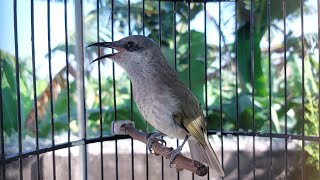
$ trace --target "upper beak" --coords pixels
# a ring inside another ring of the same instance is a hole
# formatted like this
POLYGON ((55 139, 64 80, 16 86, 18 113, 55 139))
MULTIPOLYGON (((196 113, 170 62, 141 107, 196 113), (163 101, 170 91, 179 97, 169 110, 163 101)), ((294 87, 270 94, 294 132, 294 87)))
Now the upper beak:
POLYGON ((96 42, 98 43, 94 43, 87 46, 88 47, 95 46, 102 47, 106 47, 110 48, 115 47, 115 44, 117 43, 113 42, 96 42))
POLYGON ((99 47, 103 47, 115 49, 119 52, 115 53, 109 54, 102 56, 101 56, 91 62, 90 63, 90 64, 96 61, 106 58, 110 58, 110 57, 123 51, 124 51, 124 48, 116 41, 112 42, 99 42, 88 45, 87 47, 95 46, 99 47))

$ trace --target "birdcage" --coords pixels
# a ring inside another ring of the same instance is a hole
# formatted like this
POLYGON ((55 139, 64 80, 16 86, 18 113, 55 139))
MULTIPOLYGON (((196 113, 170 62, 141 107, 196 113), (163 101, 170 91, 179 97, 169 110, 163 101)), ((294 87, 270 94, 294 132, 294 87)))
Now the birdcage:
MULTIPOLYGON (((134 101, 131 83, 123 69, 108 59, 90 64, 93 59, 112 52, 108 49, 85 47, 91 43, 118 40, 126 36, 139 34, 149 37, 159 44, 170 66, 175 69, 179 77, 191 90, 199 102, 207 121, 208 137, 219 158, 226 175, 224 179, 318 179, 320 175, 320 114, 320 85, 320 61, 319 48, 320 0, 236 0, 196 0, 192 1, 158 0, 118 0, 74 1, 13 0, 0 2, 0 38, 0 146, 0 179, 148 179, 222 179, 211 169, 203 178, 185 170, 179 172, 169 166, 169 162, 165 157, 150 154, 145 145, 128 135, 114 135, 110 129, 113 121, 129 120, 135 123, 135 128, 145 132, 155 132, 154 128, 142 118, 134 101)), ((163 137, 169 147, 176 148, 182 141, 167 137, 163 137)), ((187 146, 181 153, 190 156, 187 146)))

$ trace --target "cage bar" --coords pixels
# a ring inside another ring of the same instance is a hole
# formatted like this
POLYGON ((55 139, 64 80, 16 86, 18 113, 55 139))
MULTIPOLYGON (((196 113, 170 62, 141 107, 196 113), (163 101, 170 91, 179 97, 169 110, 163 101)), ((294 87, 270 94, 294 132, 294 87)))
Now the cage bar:
MULTIPOLYGON (((70 144, 70 134, 71 136, 70 121, 71 117, 70 110, 70 92, 69 69, 69 51, 68 47, 69 43, 68 38, 68 26, 67 19, 68 15, 67 4, 67 0, 64 0, 64 17, 65 25, 64 23, 65 29, 64 28, 65 36, 65 58, 67 69, 66 67, 66 72, 67 90, 67 117, 68 127, 67 131, 68 135, 68 144, 70 144)), ((72 176, 71 175, 71 153, 70 146, 68 146, 68 179, 71 180, 72 176)))
MULTIPOLYGON (((252 131, 255 132, 255 110, 254 106, 255 96, 255 77, 254 73, 255 71, 254 66, 255 62, 254 53, 254 20, 253 7, 254 1, 252 0, 250 2, 250 46, 251 64, 251 75, 252 93, 252 131)), ((255 136, 252 136, 253 140, 253 168, 253 179, 256 179, 255 167, 256 163, 255 150, 255 136)))
MULTIPOLYGON (((145 0, 142 0, 142 35, 145 36, 145 0)), ((145 159, 146 157, 146 180, 150 179, 149 178, 149 155, 148 153, 149 151, 146 147, 145 155, 146 153, 145 159)), ((146 131, 148 131, 148 122, 146 121, 145 123, 146 131)))
MULTIPOLYGON (((116 63, 112 62, 112 69, 113 87, 113 99, 114 117, 114 121, 117 121, 117 113, 116 89, 115 68, 115 64, 116 63)), ((111 41, 114 41, 114 0, 111 0, 111 41)), ((119 176, 118 167, 119 167, 118 162, 118 142, 116 137, 115 142, 115 159, 116 169, 115 167, 116 175, 116 180, 120 179, 119 178, 119 176)), ((112 53, 114 53, 114 51, 112 48, 112 53)))
MULTIPOLYGON (((208 3, 204 2, 204 9, 203 7, 204 13, 204 54, 205 62, 204 67, 205 77, 204 75, 205 81, 204 87, 205 89, 205 114, 206 120, 205 118, 207 125, 208 123, 208 90, 208 78, 207 71, 208 65, 207 48, 207 4, 208 3)), ((210 171, 209 169, 207 176, 207 180, 211 179, 210 178, 210 171)))
MULTIPOLYGON (((53 96, 52 85, 52 71, 51 52, 51 35, 50 10, 50 0, 47 0, 47 30, 48 36, 47 34, 48 48, 48 60, 49 80, 50 100, 50 104, 51 130, 51 143, 54 148, 55 145, 55 139, 54 134, 55 136, 54 118, 53 96)), ((52 160, 53 166, 52 164, 53 170, 52 168, 53 174, 53 179, 55 180, 56 178, 56 170, 55 151, 52 151, 52 160)))
POLYGON ((221 37, 222 33, 221 28, 221 3, 219 0, 219 11, 218 9, 219 15, 219 20, 218 24, 219 34, 219 47, 218 45, 219 51, 218 49, 219 53, 219 99, 220 123, 220 129, 221 137, 220 135, 221 141, 221 164, 223 170, 224 168, 224 143, 222 134, 223 130, 223 115, 222 110, 223 112, 223 107, 222 102, 223 104, 222 93, 222 56, 221 41, 221 37))
MULTIPOLYGON (((177 39, 176 35, 177 36, 176 21, 177 11, 176 13, 177 9, 177 3, 175 0, 173 3, 173 25, 174 31, 173 29, 174 39, 174 50, 173 48, 174 54, 174 70, 177 71, 177 39)), ((177 171, 177 180, 180 180, 180 173, 181 172, 177 171)), ((176 147, 179 147, 179 140, 177 139, 176 143, 176 147)))
MULTIPOLYGON (((101 141, 100 144, 100 175, 102 180, 103 180, 104 176, 104 172, 103 167, 104 167, 103 158, 103 143, 102 139, 103 135, 103 131, 102 112, 102 98, 101 93, 102 95, 101 84, 101 61, 98 61, 98 85, 99 103, 99 112, 100 136, 101 141)), ((99 0, 97 0, 96 3, 96 8, 97 14, 96 12, 97 20, 97 42, 100 42, 100 11, 99 0)), ((97 53, 99 57, 101 55, 101 51, 99 47, 97 47, 97 53)))
MULTIPOLYGON (((220 135, 227 136, 225 135, 240 136, 246 136, 250 137, 254 136, 259 137, 270 137, 280 139, 285 139, 305 141, 318 142, 320 141, 320 137, 314 136, 305 136, 288 134, 288 135, 283 134, 267 133, 252 132, 238 131, 240 132, 234 131, 224 131, 223 130, 222 135, 220 130, 208 130, 208 135, 220 135)), ((89 139, 83 140, 85 139, 82 140, 72 141, 69 143, 65 143, 57 144, 53 147, 51 147, 43 148, 39 149, 39 153, 42 154, 55 150, 63 149, 69 147, 75 147, 80 146, 85 144, 89 144, 93 143, 100 142, 100 139, 89 139)), ((26 151, 24 152, 6 156, 6 158, 0 161, 1 164, 8 164, 14 161, 20 160, 18 159, 20 158, 25 159, 29 157, 29 156, 33 156, 37 154, 37 151, 33 150, 35 151, 26 151)), ((112 141, 130 138, 130 136, 126 135, 120 135, 116 136, 106 136, 101 139, 104 141, 112 141)))
MULTIPOLYGON (((236 82, 235 86, 236 92, 235 90, 236 98, 236 131, 238 131, 239 133, 240 127, 239 109, 239 101, 238 84, 238 69, 239 65, 238 58, 238 36, 236 32, 235 34, 235 62, 236 66, 235 70, 236 76, 236 82)), ((237 137, 237 176, 238 180, 240 179, 240 152, 239 135, 235 136, 237 137)), ((238 13, 237 9, 238 7, 237 3, 235 3, 235 32, 237 31, 238 27, 238 20, 237 22, 238 13)))
MULTIPOLYGON (((301 51, 302 69, 302 83, 301 87, 302 91, 302 128, 302 136, 305 136, 305 120, 304 116, 305 112, 305 103, 304 105, 305 100, 304 95, 305 97, 305 88, 304 90, 305 84, 305 79, 304 81, 305 73, 305 67, 304 60, 305 56, 304 49, 304 16, 304 1, 302 0, 300 0, 301 20, 301 46, 302 51, 301 51)), ((305 142, 306 141, 302 140, 302 179, 305 179, 305 154, 304 156, 305 150, 305 142)))
MULTIPOLYGON (((191 73, 191 39, 190 22, 191 21, 190 14, 190 0, 187 4, 187 14, 188 18, 187 16, 188 22, 187 28, 188 36, 188 83, 190 91, 192 91, 191 73)), ((192 180, 194 180, 194 174, 192 174, 192 180)))
MULTIPOLYGON (((158 1, 158 18, 159 30, 158 34, 159 38, 159 46, 162 47, 162 33, 161 35, 162 29, 162 25, 161 10, 161 1, 158 1)), ((162 155, 161 158, 161 179, 164 180, 164 159, 162 155)), ((160 138, 163 139, 163 136, 160 138)))
MULTIPOLYGON (((131 139, 131 179, 134 180, 134 149, 133 145, 134 147, 134 142, 132 138, 131 139)), ((133 121, 134 121, 133 116, 133 92, 132 83, 130 79, 130 120, 133 121)), ((131 19, 130 14, 131 16, 131 11, 130 0, 128 0, 128 26, 129 36, 132 35, 131 28, 131 19)))
MULTIPOLYGON (((31 11, 31 39, 32 57, 32 66, 33 84, 34 103, 34 110, 35 108, 34 115, 35 126, 36 138, 36 150, 39 150, 39 141, 38 122, 38 114, 37 101, 38 101, 37 97, 36 78, 35 58, 35 52, 34 33, 34 1, 32 0, 30 1, 31 11)), ((40 167, 39 152, 36 156, 37 160, 37 179, 40 179, 40 167)))
MULTIPOLYGON (((269 110, 269 134, 272 134, 272 117, 271 113, 272 101, 272 94, 271 75, 271 33, 270 26, 271 28, 270 15, 271 17, 270 13, 271 7, 270 9, 271 4, 271 0, 268 0, 267 3, 267 16, 268 34, 268 80, 269 96, 268 100, 269 110)), ((272 160, 273 156, 273 140, 271 136, 269 137, 270 145, 270 149, 269 147, 270 155, 269 153, 270 163, 270 179, 272 179, 273 173, 273 164, 272 160)))
POLYGON ((189 89, 192 90, 191 79, 191 54, 190 50, 191 51, 190 47, 191 39, 190 24, 190 2, 187 3, 188 10, 187 15, 188 13, 188 31, 187 29, 188 33, 188 79, 189 89))
MULTIPOLYGON (((77 93, 77 114, 79 129, 79 137, 82 139, 87 140, 86 126, 86 122, 85 117, 86 117, 85 98, 84 65, 84 54, 83 27, 83 1, 82 0, 78 1, 75 1, 75 9, 78 9, 78 11, 75 11, 76 29, 80 30, 76 32, 76 45, 75 49, 76 53, 75 55, 77 60, 77 65, 76 63, 77 69, 77 77, 76 81, 77 93)), ((80 152, 79 150, 80 158, 80 171, 82 174, 82 180, 86 180, 88 175, 87 170, 87 147, 85 143, 83 146, 80 146, 80 152)))
MULTIPOLYGON (((15 0, 13 1, 14 21, 14 35, 15 47, 14 52, 15 50, 15 63, 16 69, 15 73, 16 79, 16 98, 17 96, 16 103, 17 109, 18 131, 19 155, 21 155, 22 151, 22 137, 21 130, 22 132, 21 117, 21 107, 20 88, 20 83, 19 76, 20 72, 19 63, 19 54, 18 35, 17 15, 17 0, 15 0)), ((20 180, 23 180, 23 175, 22 158, 19 158, 19 170, 20 180)))
MULTIPOLYGON (((320 12, 319 14, 320 10, 320 0, 318 0, 317 3, 318 25, 318 43, 317 41, 318 45, 318 63, 320 64, 320 47, 319 49, 320 45, 320 12)), ((318 90, 319 88, 318 97, 318 113, 319 111, 320 113, 320 70, 320 66, 318 68, 318 90)), ((319 148, 318 155, 319 159, 318 157, 318 164, 320 169, 320 141, 319 140, 318 148, 319 148)), ((318 134, 320 137, 320 114, 319 113, 318 122, 318 134)), ((319 171, 319 177, 320 175, 320 170, 319 171)))
MULTIPOLYGON (((284 111, 287 112, 288 110, 287 105, 288 107, 287 100, 287 59, 286 55, 287 47, 287 43, 286 38, 287 40, 286 31, 286 0, 282 0, 283 19, 283 38, 284 56, 284 90, 284 100, 285 102, 284 111)), ((285 176, 287 179, 288 171, 288 146, 287 148, 288 142, 286 138, 285 140, 285 176)), ((285 114, 285 133, 287 136, 287 114, 286 112, 285 114)))

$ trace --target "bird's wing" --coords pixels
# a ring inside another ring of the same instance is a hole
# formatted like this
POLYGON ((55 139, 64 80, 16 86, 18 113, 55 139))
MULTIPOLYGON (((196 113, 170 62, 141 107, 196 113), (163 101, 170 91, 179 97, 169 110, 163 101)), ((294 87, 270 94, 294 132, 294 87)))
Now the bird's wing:
POLYGON ((182 127, 194 137, 197 142, 193 144, 192 139, 188 140, 192 158, 206 164, 217 171, 221 176, 224 176, 224 171, 220 164, 219 160, 212 147, 208 139, 206 133, 207 135, 206 122, 202 110, 198 102, 190 90, 181 83, 177 82, 173 88, 174 94, 179 101, 178 106, 178 112, 173 113, 173 119, 182 127))
POLYGON ((194 138, 202 144, 206 144, 205 136, 206 130, 204 126, 204 120, 203 116, 200 116, 195 119, 186 119, 183 121, 183 125, 194 138))
POLYGON ((175 91, 174 95, 179 99, 179 105, 178 103, 179 109, 177 113, 176 111, 173 115, 174 119, 179 125, 185 129, 198 141, 202 144, 206 144, 205 136, 207 132, 206 127, 206 122, 204 118, 202 110, 198 102, 194 96, 193 95, 191 91, 182 84, 178 84, 178 85, 174 87, 175 91))

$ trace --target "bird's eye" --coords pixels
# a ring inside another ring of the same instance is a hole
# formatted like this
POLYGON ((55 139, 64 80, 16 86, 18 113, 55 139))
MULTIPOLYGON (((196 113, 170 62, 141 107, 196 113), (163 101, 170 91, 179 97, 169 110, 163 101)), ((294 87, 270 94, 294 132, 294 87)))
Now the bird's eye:
POLYGON ((130 41, 129 41, 125 46, 126 49, 131 52, 138 49, 136 44, 134 42, 130 41))

